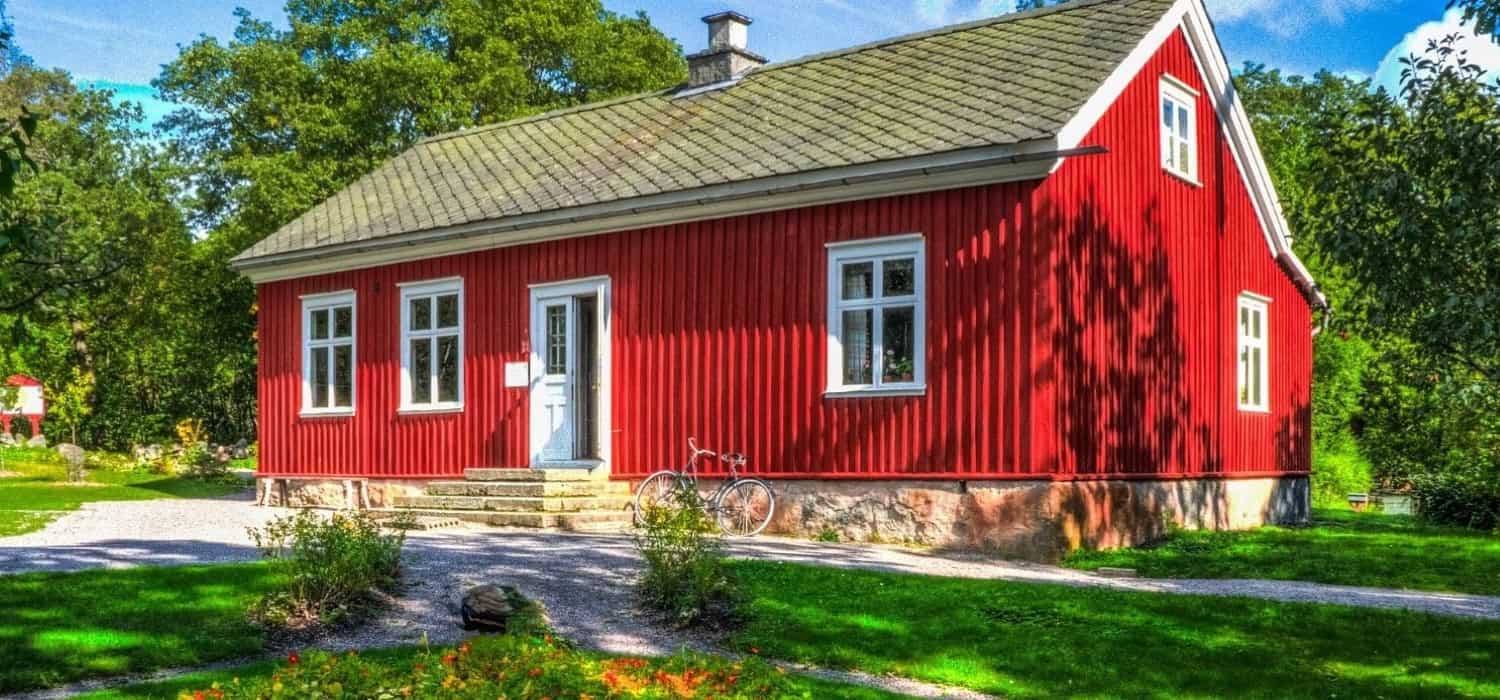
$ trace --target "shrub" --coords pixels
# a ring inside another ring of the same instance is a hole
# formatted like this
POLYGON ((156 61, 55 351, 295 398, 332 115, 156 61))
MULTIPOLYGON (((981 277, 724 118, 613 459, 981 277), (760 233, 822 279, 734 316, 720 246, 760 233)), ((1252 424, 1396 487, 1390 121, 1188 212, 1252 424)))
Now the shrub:
POLYGON ((638 582, 638 590, 644 603, 649 607, 663 613, 679 625, 690 625, 728 622, 740 597, 726 563, 718 528, 707 515, 696 489, 678 489, 675 506, 652 507, 641 514, 633 542, 646 564, 638 582))
POLYGON ((1411 480, 1415 504, 1420 518, 1431 523, 1494 531, 1500 528, 1500 487, 1491 480, 1463 474, 1441 473, 1414 476, 1411 480))
POLYGON ((1349 493, 1368 493, 1373 485, 1371 466, 1351 444, 1344 449, 1334 452, 1318 450, 1314 452, 1311 480, 1313 504, 1318 507, 1332 507, 1347 506, 1347 498, 1349 493))
POLYGON ((286 698, 420 698, 436 700, 479 698, 508 698, 512 700, 539 700, 543 698, 720 698, 726 700, 765 698, 810 697, 783 672, 759 660, 730 661, 719 657, 685 652, 668 658, 601 658, 581 653, 550 634, 508 634, 475 638, 458 646, 418 652, 412 659, 384 662, 353 652, 337 655, 315 652, 302 656, 293 652, 282 666, 267 677, 236 680, 200 690, 182 692, 181 700, 217 699, 222 700, 286 698))
POLYGON ((308 509, 294 515, 275 519, 261 529, 249 528, 250 537, 284 582, 282 589, 265 596, 251 609, 252 618, 268 626, 295 630, 317 625, 335 624, 369 609, 379 598, 380 592, 393 589, 398 582, 400 571, 400 557, 405 537, 404 531, 383 532, 377 522, 363 512, 335 513, 325 517, 308 509))

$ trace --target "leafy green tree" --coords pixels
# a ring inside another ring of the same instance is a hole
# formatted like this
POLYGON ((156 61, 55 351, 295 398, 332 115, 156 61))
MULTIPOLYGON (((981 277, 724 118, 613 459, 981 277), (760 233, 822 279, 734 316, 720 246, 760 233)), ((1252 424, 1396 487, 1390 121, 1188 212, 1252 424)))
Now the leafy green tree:
POLYGON ((1471 372, 1500 389, 1500 217, 1500 169, 1500 89, 1454 48, 1454 37, 1433 44, 1425 55, 1408 59, 1401 96, 1378 91, 1326 113, 1318 124, 1326 142, 1309 172, 1316 185, 1308 202, 1320 214, 1312 231, 1322 249, 1346 271, 1359 290, 1348 299, 1348 320, 1370 331, 1397 335, 1415 342, 1419 351, 1450 371, 1471 372))
POLYGON ((77 445, 80 424, 92 413, 92 397, 94 390, 95 376, 74 367, 67 383, 59 386, 48 387, 49 405, 49 419, 64 424, 69 429, 72 443, 77 445))

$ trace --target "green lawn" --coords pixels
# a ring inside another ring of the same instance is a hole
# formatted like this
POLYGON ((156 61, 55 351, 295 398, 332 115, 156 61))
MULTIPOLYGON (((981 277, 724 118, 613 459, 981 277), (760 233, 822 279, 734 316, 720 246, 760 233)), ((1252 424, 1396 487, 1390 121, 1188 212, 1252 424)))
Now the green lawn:
POLYGON ((1211 598, 853 571, 761 562, 736 562, 733 567, 750 589, 746 626, 731 639, 737 647, 784 659, 953 684, 1010 697, 1120 697, 1408 698, 1500 696, 1500 623, 1383 611, 1229 598, 1211 598))
POLYGON ((0 694, 56 685, 80 679, 198 664, 257 653, 262 649, 262 634, 246 621, 245 610, 255 597, 269 590, 275 582, 267 567, 259 564, 180 567, 141 567, 124 570, 28 574, 0 576, 0 677, 0 694))
POLYGON ((1133 568, 1146 577, 1207 578, 1259 578, 1495 595, 1500 595, 1500 536, 1467 530, 1426 526, 1409 517, 1318 509, 1309 527, 1266 527, 1242 532, 1179 531, 1158 545, 1136 549, 1074 552, 1063 564, 1082 569, 1112 566, 1133 568))
POLYGON ((38 530, 63 513, 76 509, 84 502, 146 500, 164 498, 202 498, 222 496, 249 487, 125 470, 93 469, 89 471, 87 481, 80 485, 67 483, 65 469, 52 450, 0 448, 0 471, 17 474, 0 478, 0 537, 38 530))

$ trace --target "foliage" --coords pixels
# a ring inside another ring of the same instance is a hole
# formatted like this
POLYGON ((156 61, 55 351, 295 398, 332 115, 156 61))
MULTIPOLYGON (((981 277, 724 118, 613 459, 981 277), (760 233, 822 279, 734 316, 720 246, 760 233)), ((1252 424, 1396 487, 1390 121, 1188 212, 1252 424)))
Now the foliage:
POLYGON ((1077 550, 1064 561, 1067 566, 1089 570, 1105 566, 1134 568, 1144 576, 1166 578, 1247 578, 1309 581, 1334 584, 1500 595, 1500 537, 1464 529, 1426 525, 1412 517, 1352 512, 1346 508, 1315 510, 1309 527, 1265 527, 1247 531, 1176 531, 1166 540, 1152 547, 1101 551, 1077 550))
POLYGON ((702 499, 695 488, 679 488, 674 492, 675 504, 652 507, 642 513, 633 540, 645 564, 637 584, 638 591, 647 606, 667 615, 670 620, 679 625, 715 624, 727 621, 732 615, 738 598, 736 585, 727 568, 719 529, 705 511, 702 499))
POLYGON ((1448 0, 1447 7, 1459 7, 1462 11, 1462 21, 1466 24, 1473 22, 1477 34, 1488 34, 1495 38, 1497 29, 1500 25, 1500 0, 1448 0))
POLYGON ((70 381, 59 389, 47 392, 49 397, 48 415, 55 421, 68 426, 73 444, 78 444, 78 428, 81 423, 92 411, 90 400, 94 389, 94 378, 92 374, 86 374, 77 367, 73 367, 70 381))
POLYGON ((274 519, 263 528, 249 528, 250 538, 284 583, 280 589, 265 596, 252 610, 252 618, 274 628, 299 629, 314 625, 334 624, 356 616, 372 606, 379 592, 393 589, 398 583, 405 533, 403 529, 390 533, 383 532, 379 524, 364 512, 333 513, 325 517, 310 510, 303 510, 294 515, 274 519))
POLYGON ((1412 491, 1417 509, 1423 519, 1430 522, 1494 532, 1500 529, 1500 485, 1492 474, 1458 472, 1420 474, 1412 479, 1412 491))
MULTIPOLYGON (((324 653, 292 654, 274 668, 260 668, 202 685, 185 687, 177 698, 282 698, 322 697, 508 698, 515 700, 551 698, 623 698, 657 699, 720 698, 724 699, 841 697, 870 700, 896 697, 882 692, 822 682, 785 673, 757 659, 733 661, 720 657, 686 652, 663 658, 605 657, 576 650, 551 634, 542 631, 532 634, 510 634, 475 638, 456 647, 368 651, 333 655, 324 653)), ((148 693, 124 695, 139 698, 148 693)))
POLYGON ((262 564, 221 566, 140 567, 70 573, 37 573, 0 576, 0 673, 0 694, 8 694, 85 679, 196 665, 258 653, 262 647, 262 633, 244 619, 244 607, 276 584, 274 575, 262 564))
POLYGON ((1002 697, 1251 698, 1412 698, 1493 696, 1500 688, 1500 671, 1490 650, 1500 648, 1500 622, 1331 605, 1294 604, 1235 597, 1196 596, 990 580, 948 578, 740 560, 733 564, 750 595, 744 627, 730 640, 737 648, 793 661, 956 685, 1002 697))
POLYGON ((1356 446, 1350 443, 1337 450, 1322 448, 1315 444, 1312 475, 1310 479, 1312 491, 1311 497, 1314 507, 1347 507, 1348 495, 1354 493, 1368 493, 1374 488, 1373 468, 1360 453, 1356 446))
POLYGON ((1324 115, 1318 124, 1326 143, 1310 171, 1317 183, 1310 201, 1321 214, 1312 232, 1322 249, 1347 270, 1361 292, 1348 298, 1348 324, 1407 339, 1438 368, 1451 373, 1467 373, 1500 386, 1500 292, 1500 221, 1491 213, 1500 208, 1500 173, 1491 166, 1500 160, 1500 87, 1456 49, 1455 36, 1430 45, 1426 54, 1407 58, 1400 98, 1378 91, 1324 115))

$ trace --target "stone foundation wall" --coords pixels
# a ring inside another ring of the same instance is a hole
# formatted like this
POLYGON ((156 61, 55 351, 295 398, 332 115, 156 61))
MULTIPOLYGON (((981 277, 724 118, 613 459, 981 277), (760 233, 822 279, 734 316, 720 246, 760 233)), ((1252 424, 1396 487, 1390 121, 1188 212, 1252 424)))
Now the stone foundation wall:
POLYGON ((848 481, 774 480, 778 508, 768 532, 809 538, 831 530, 847 541, 913 543, 948 548, 988 551, 1028 559, 1053 561, 1074 548, 1119 548, 1147 543, 1166 535, 1169 522, 1188 529, 1242 529, 1268 524, 1305 523, 1310 515, 1310 492, 1307 477, 1109 481, 848 481))
MULTIPOLYGON (((259 477, 257 481, 257 496, 263 498, 263 505, 274 506, 344 508, 354 505, 357 501, 350 502, 344 479, 331 478, 323 479, 293 479, 287 482, 283 500, 282 489, 274 477, 259 477)), ((415 480, 371 479, 365 481, 364 490, 370 508, 391 508, 396 497, 420 496, 425 494, 426 481, 415 480)), ((353 480, 355 489, 359 488, 357 480, 353 480)))

